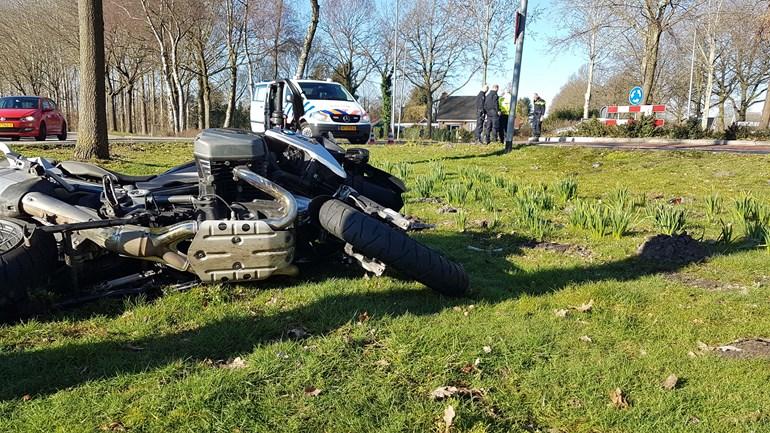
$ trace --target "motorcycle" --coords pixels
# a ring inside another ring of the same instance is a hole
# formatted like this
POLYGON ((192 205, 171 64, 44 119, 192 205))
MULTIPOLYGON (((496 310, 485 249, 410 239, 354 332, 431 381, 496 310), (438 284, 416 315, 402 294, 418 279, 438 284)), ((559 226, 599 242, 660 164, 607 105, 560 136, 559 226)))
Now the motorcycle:
POLYGON ((447 296, 461 296, 470 284, 463 267, 407 235, 409 231, 424 227, 399 213, 406 188, 401 180, 371 165, 367 149, 343 149, 331 138, 314 139, 277 127, 262 133, 221 129, 204 130, 194 141, 194 161, 153 176, 127 176, 90 163, 23 157, 1 142, 0 151, 5 157, 0 170, 0 318, 18 317, 28 299, 28 289, 63 281, 75 288, 97 283, 102 289, 113 288, 161 274, 178 279, 191 278, 204 283, 246 282, 263 280, 278 275, 298 275, 298 263, 343 256, 380 276, 388 267, 447 296))

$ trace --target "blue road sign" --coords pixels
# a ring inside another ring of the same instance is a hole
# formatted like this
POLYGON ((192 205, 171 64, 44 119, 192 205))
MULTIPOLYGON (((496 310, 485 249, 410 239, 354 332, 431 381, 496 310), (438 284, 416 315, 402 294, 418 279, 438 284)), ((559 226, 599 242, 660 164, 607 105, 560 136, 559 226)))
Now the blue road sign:
POLYGON ((640 105, 643 99, 643 90, 640 86, 636 86, 631 89, 629 93, 629 103, 632 105, 640 105))

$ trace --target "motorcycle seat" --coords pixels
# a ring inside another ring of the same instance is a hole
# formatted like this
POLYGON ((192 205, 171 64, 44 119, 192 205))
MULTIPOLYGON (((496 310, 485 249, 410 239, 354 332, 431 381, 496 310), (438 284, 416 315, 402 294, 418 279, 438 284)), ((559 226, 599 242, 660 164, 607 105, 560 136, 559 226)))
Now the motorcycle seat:
POLYGON ((62 161, 56 166, 67 174, 73 176, 90 180, 96 180, 100 181, 105 175, 110 176, 112 180, 122 185, 133 184, 139 182, 147 182, 157 177, 156 175, 142 176, 131 176, 115 172, 93 164, 83 162, 71 161, 62 161))

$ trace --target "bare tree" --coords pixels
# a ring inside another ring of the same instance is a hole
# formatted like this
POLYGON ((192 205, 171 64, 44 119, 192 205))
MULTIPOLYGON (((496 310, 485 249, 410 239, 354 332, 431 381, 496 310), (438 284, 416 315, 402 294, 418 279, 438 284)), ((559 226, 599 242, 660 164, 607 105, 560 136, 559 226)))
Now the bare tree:
POLYGON ((318 0, 311 0, 311 18, 304 41, 295 76, 295 78, 299 79, 304 77, 307 64, 316 30, 319 22, 319 13, 320 13, 318 0))
POLYGON ((229 81, 226 112, 223 127, 230 128, 234 111, 236 106, 237 80, 240 53, 242 44, 246 33, 246 25, 248 14, 248 0, 224 0, 225 18, 225 35, 227 58, 227 70, 229 73, 229 81))
POLYGON ((105 111, 105 88, 104 29, 102 0, 78 0, 80 55, 80 93, 78 138, 75 150, 75 157, 79 159, 90 159, 94 157, 107 160, 110 156, 105 111))
POLYGON ((468 82, 475 71, 465 68, 469 44, 462 29, 466 24, 464 15, 456 13, 448 0, 416 0, 404 20, 402 36, 408 52, 404 63, 405 76, 421 92, 426 104, 425 114, 428 124, 428 134, 432 137, 432 124, 434 116, 434 97, 437 92, 454 83, 457 78, 463 75, 467 78, 460 87, 468 82))
POLYGON ((601 49, 603 42, 608 40, 613 21, 606 0, 583 0, 577 1, 559 0, 556 4, 554 15, 559 17, 562 21, 565 32, 551 39, 551 46, 558 50, 566 50, 577 46, 585 50, 587 61, 587 71, 586 86, 583 101, 583 118, 588 118, 592 96, 592 89, 594 82, 594 72, 600 59, 606 58, 606 50, 601 49))
MULTIPOLYGON (((367 45, 373 43, 369 34, 372 26, 374 5, 373 0, 323 0, 322 19, 319 27, 326 42, 324 52, 331 61, 334 72, 333 79, 342 83, 355 97, 359 87, 370 73, 373 67, 370 57, 367 55, 368 49, 367 45)), ((375 41, 379 43, 388 44, 383 41, 375 41)))
POLYGON ((465 31, 465 37, 472 42, 479 59, 482 78, 482 83, 487 83, 488 71, 499 68, 504 64, 507 57, 507 50, 503 49, 504 43, 509 41, 512 35, 513 27, 511 23, 512 11, 516 10, 516 0, 455 0, 454 8, 468 17, 468 24, 461 29, 465 31))

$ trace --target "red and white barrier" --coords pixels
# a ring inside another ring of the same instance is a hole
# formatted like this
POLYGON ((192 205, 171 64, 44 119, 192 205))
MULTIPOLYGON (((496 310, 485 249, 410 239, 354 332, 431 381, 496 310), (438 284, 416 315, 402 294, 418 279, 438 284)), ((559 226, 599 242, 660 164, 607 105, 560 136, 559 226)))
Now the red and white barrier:
MULTIPOLYGON (((606 125, 623 125, 634 122, 634 118, 620 118, 620 114, 625 114, 638 113, 649 116, 655 116, 666 112, 666 105, 638 105, 632 106, 626 105, 624 106, 614 105, 612 106, 606 106, 606 112, 609 117, 598 119, 606 125)), ((657 128, 665 125, 665 119, 660 118, 656 118, 654 123, 657 128)))
POLYGON ((376 140, 373 130, 371 133, 370 131, 370 136, 368 142, 368 144, 376 144, 376 140))

